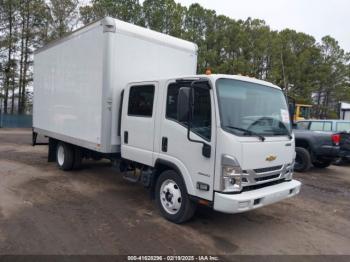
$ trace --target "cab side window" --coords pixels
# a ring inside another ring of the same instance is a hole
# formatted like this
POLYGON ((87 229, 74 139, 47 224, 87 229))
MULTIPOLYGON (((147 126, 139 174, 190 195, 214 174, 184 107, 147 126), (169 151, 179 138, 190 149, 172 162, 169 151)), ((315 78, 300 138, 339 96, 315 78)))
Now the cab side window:
POLYGON ((312 122, 311 122, 310 126, 310 130, 315 131, 323 131, 323 127, 324 123, 319 121, 314 121, 312 122))
POLYGON ((153 108, 154 94, 154 86, 152 85, 147 85, 143 86, 133 86, 130 88, 128 106, 128 115, 131 116, 148 117, 152 117, 153 108))
POLYGON ((308 130, 309 126, 309 122, 305 122, 305 121, 303 122, 299 122, 295 125, 297 125, 297 129, 304 130, 308 130))
MULTIPOLYGON (((204 139, 210 141, 211 137, 211 106, 210 91, 206 89, 200 88, 194 88, 194 104, 193 117, 191 125, 191 131, 195 133, 204 139)), ((170 84, 168 87, 166 109, 166 118, 173 121, 177 122, 177 99, 179 91, 181 86, 177 84, 170 84)), ((182 122, 181 125, 187 127, 188 123, 182 122)))
POLYGON ((180 86, 173 84, 172 84, 168 86, 167 98, 166 111, 166 118, 172 120, 177 121, 177 99, 180 86))
POLYGON ((330 122, 324 122, 323 132, 324 131, 332 131, 332 123, 330 122))

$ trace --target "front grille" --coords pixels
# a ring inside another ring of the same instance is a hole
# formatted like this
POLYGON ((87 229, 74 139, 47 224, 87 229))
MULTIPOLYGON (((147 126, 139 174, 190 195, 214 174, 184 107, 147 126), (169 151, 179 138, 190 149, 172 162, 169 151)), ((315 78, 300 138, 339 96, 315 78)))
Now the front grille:
POLYGON ((266 187, 278 184, 286 181, 285 179, 281 179, 279 180, 278 180, 262 184, 254 185, 243 187, 243 190, 239 193, 249 191, 262 188, 265 187, 266 187))
POLYGON ((255 172, 258 173, 272 172, 273 171, 280 170, 282 167, 282 165, 278 165, 280 166, 267 167, 267 168, 254 169, 255 172))
POLYGON ((278 178, 279 176, 279 174, 275 175, 272 175, 263 177, 259 177, 255 178, 255 181, 259 182, 268 180, 278 178))

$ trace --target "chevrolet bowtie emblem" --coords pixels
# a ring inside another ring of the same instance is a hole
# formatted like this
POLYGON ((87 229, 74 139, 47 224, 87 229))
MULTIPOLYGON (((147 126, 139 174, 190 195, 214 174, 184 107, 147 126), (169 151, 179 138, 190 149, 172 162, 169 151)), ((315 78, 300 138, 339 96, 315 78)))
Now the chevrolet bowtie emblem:
POLYGON ((276 160, 277 156, 269 155, 271 156, 266 157, 266 161, 270 161, 269 162, 276 160))

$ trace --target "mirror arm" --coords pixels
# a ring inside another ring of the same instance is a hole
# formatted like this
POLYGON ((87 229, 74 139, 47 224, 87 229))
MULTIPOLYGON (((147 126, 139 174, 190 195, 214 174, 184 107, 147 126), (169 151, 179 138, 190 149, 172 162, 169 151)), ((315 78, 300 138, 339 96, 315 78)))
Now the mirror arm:
POLYGON ((208 144, 204 142, 199 140, 195 140, 190 137, 190 125, 189 123, 187 130, 187 137, 190 142, 199 143, 203 145, 202 151, 202 155, 208 158, 212 157, 211 156, 211 145, 208 144))
POLYGON ((206 143, 202 141, 198 140, 195 140, 190 137, 190 128, 191 130, 190 121, 187 129, 187 137, 189 141, 197 143, 202 143, 200 144, 206 145, 206 143))

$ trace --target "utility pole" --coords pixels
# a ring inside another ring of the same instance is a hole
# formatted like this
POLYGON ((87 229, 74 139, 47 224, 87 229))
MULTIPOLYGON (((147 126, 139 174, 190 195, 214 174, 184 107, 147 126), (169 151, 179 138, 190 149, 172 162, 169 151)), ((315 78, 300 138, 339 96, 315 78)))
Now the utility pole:
POLYGON ((282 68, 282 70, 284 85, 284 91, 287 96, 288 96, 287 84, 286 83, 285 72, 283 58, 282 50, 281 49, 280 56, 282 68))

